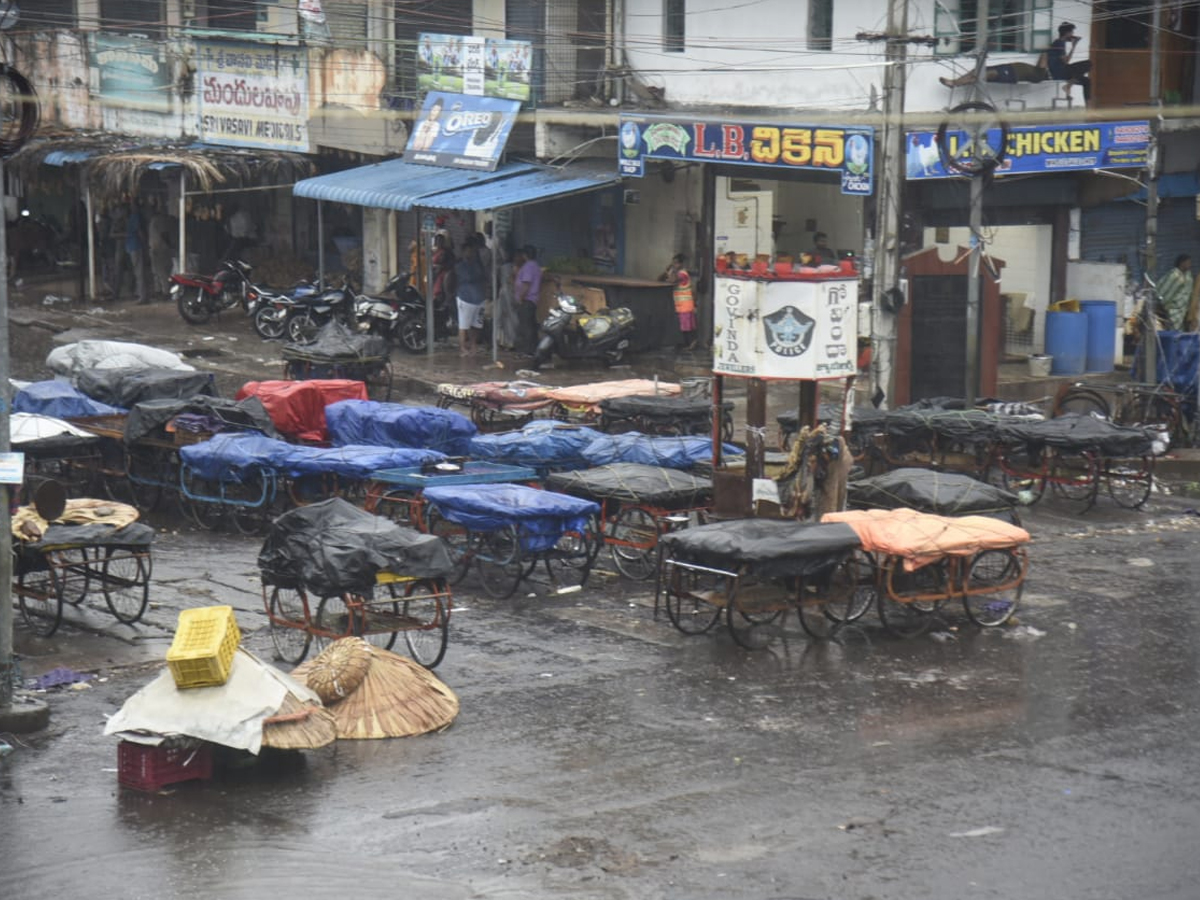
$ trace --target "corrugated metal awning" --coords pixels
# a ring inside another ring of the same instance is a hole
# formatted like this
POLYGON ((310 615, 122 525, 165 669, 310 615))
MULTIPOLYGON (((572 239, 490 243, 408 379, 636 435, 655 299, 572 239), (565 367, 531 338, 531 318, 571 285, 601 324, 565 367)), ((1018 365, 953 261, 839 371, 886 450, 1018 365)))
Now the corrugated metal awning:
POLYGON ((614 170, 604 172, 585 167, 557 169, 525 163, 506 163, 493 172, 487 172, 412 164, 396 159, 298 181, 293 190, 294 196, 405 212, 416 207, 468 210, 484 210, 502 208, 605 186, 619 180, 614 170))

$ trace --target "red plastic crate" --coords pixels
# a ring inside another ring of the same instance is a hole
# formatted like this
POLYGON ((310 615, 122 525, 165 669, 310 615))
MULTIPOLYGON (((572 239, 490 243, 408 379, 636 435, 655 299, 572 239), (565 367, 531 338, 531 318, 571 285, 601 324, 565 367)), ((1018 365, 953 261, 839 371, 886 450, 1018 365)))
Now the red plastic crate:
POLYGON ((209 779, 212 775, 212 759, 210 744, 189 747, 167 746, 151 746, 129 741, 121 741, 118 746, 118 780, 120 785, 136 790, 156 791, 167 785, 197 779, 209 779))

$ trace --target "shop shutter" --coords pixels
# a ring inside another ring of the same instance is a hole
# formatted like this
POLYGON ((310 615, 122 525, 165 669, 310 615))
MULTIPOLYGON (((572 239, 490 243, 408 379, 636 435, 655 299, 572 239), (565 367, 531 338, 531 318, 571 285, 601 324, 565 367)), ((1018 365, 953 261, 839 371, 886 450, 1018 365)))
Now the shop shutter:
POLYGON ((323 0, 322 5, 334 47, 361 49, 366 48, 368 33, 368 0, 323 0))
MULTIPOLYGON (((1146 228, 1146 211, 1143 205, 1129 201, 1118 201, 1083 211, 1081 226, 1081 258, 1090 261, 1120 262, 1129 266, 1131 278, 1140 278, 1142 260, 1144 256, 1146 228)), ((1200 223, 1196 218, 1196 201, 1194 197, 1178 197, 1161 200, 1158 212, 1156 258, 1156 268, 1159 275, 1167 271, 1180 253, 1198 254, 1196 249, 1200 244, 1200 223)))

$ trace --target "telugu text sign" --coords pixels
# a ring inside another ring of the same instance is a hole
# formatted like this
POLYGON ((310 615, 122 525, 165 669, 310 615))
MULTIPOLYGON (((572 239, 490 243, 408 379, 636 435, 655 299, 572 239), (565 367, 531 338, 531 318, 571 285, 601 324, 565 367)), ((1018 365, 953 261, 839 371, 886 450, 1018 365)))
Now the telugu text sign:
POLYGON ((308 121, 308 71, 305 53, 302 49, 220 41, 197 41, 199 132, 203 140, 218 144, 306 152, 309 148, 308 121))

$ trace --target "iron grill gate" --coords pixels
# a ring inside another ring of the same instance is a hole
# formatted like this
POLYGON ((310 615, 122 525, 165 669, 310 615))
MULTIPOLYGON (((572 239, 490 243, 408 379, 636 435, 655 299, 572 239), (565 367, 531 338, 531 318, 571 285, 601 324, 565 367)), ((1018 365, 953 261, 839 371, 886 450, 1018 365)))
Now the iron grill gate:
POLYGON ((913 336, 911 356, 910 399, 915 402, 920 399, 942 396, 962 397, 966 376, 966 321, 967 275, 913 276, 912 292, 911 331, 913 336))

